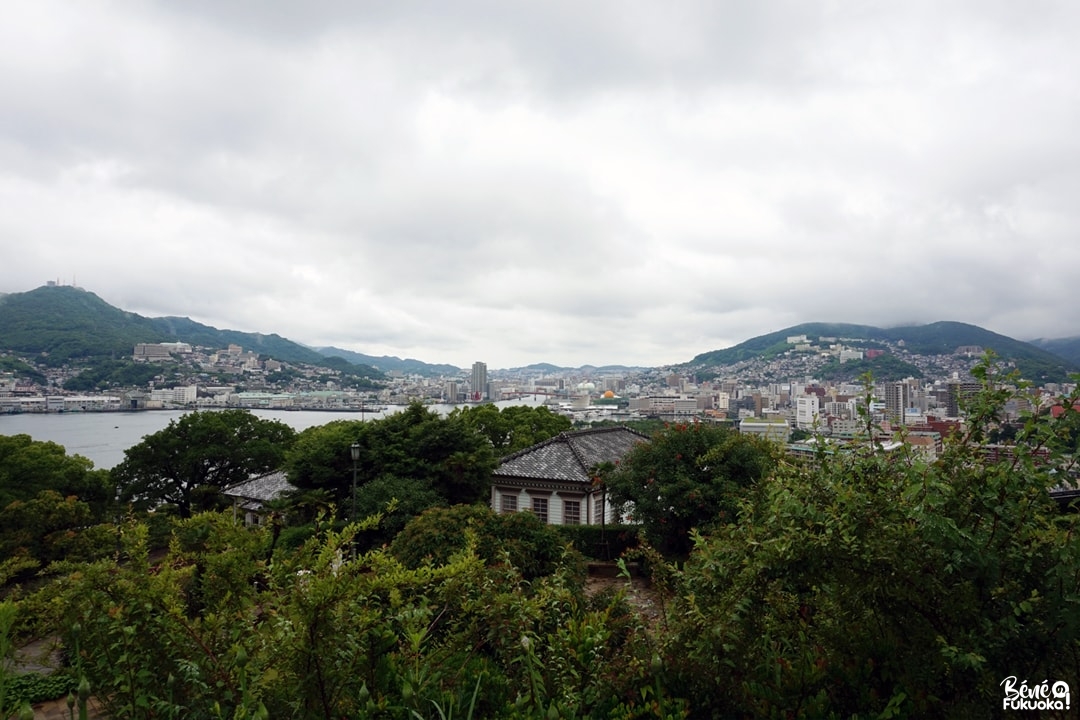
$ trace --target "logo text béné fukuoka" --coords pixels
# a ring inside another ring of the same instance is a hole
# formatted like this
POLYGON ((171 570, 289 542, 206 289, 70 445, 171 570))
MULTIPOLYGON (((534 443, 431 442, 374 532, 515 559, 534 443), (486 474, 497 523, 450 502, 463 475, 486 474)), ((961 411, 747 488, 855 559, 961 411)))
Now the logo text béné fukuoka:
POLYGON ((1004 689, 1003 710, 1070 710, 1070 688, 1068 683, 1064 681, 1056 681, 1052 683, 1047 679, 1040 683, 1029 685, 1027 680, 1019 682, 1017 676, 1009 676, 1002 681, 1001 685, 1004 689))

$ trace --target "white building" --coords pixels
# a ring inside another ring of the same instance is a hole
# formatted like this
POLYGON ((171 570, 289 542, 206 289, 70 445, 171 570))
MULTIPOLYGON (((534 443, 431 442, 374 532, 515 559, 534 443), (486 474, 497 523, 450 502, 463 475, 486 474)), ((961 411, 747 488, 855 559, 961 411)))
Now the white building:
POLYGON ((787 443, 790 437, 790 426, 784 418, 744 418, 739 423, 739 430, 740 434, 753 435, 778 442, 787 443))
POLYGON ((797 397, 795 406, 796 414, 795 416, 796 426, 801 429, 812 429, 819 419, 820 413, 819 399, 817 395, 803 395, 797 397))

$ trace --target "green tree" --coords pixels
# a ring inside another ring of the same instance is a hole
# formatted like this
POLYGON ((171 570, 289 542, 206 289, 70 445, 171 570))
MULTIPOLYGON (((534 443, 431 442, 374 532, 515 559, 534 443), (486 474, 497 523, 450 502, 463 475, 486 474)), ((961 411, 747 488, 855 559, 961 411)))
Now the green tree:
POLYGON ((0 558, 21 558, 26 561, 24 571, 14 573, 7 579, 0 578, 0 586, 11 580, 23 580, 29 578, 29 570, 47 566, 54 561, 82 561, 95 559, 111 553, 115 546, 115 529, 112 525, 95 524, 90 506, 73 495, 64 496, 53 490, 43 490, 29 500, 12 502, 0 510, 0 558))
POLYGON ((358 441, 364 430, 365 422, 350 420, 336 420, 325 424, 308 428, 300 432, 286 454, 284 468, 291 483, 304 490, 319 490, 329 492, 334 502, 340 505, 348 500, 348 493, 351 487, 352 465, 350 446, 358 441))
POLYGON ((114 493, 108 470, 94 470, 92 461, 78 455, 67 455, 64 447, 56 443, 36 441, 26 434, 11 436, 0 435, 0 508, 14 501, 28 501, 44 490, 52 490, 63 496, 73 495, 89 505, 94 518, 102 519, 114 493))
POLYGON ((273 470, 281 466, 285 453, 295 436, 294 431, 282 422, 261 419, 243 409, 187 413, 125 452, 125 459, 113 469, 112 474, 121 500, 146 509, 162 504, 174 505, 182 518, 201 506, 212 503, 222 488, 248 478, 252 475, 273 470))
POLYGON ((685 557, 691 549, 690 531, 695 528, 703 530, 733 520, 738 503, 750 487, 769 472, 775 465, 773 445, 757 438, 743 435, 728 427, 695 423, 673 425, 653 436, 652 442, 638 444, 613 472, 605 474, 604 482, 607 488, 609 501, 615 505, 632 504, 633 519, 641 522, 649 540, 666 553, 685 557))
POLYGON ((416 516, 431 508, 443 505, 445 501, 438 493, 422 480, 413 478, 400 478, 390 475, 384 475, 367 482, 360 486, 357 492, 357 517, 367 517, 380 514, 379 531, 374 539, 377 542, 389 542, 416 516))
MULTIPOLYGON (((404 410, 384 418, 368 422, 338 421, 303 431, 287 456, 285 467, 291 482, 302 489, 321 489, 333 492, 340 509, 351 506, 352 463, 350 446, 355 443, 361 448, 357 468, 358 484, 361 488, 370 482, 387 476, 417 482, 433 491, 446 503, 474 502, 486 496, 490 475, 496 464, 494 452, 486 437, 458 417, 442 417, 415 402, 404 410)), ((415 496, 416 485, 408 494, 415 496)))
POLYGON ((543 523, 531 511, 501 515, 482 505, 457 505, 449 508, 433 507, 412 520, 391 544, 391 553, 408 567, 416 568, 428 562, 438 565, 446 564, 454 554, 465 550, 468 541, 467 530, 473 530, 477 536, 477 554, 488 563, 497 564, 506 560, 521 571, 524 578, 529 579, 551 574, 562 561, 564 549, 562 538, 554 528, 543 523))
POLYGON ((557 414, 542 406, 533 407, 521 405, 510 406, 500 409, 491 403, 454 409, 450 418, 457 417, 487 437, 498 456, 502 457, 548 439, 562 432, 572 429, 573 424, 569 418, 557 414))
POLYGON ((1045 453, 1066 426, 1043 418, 1027 417, 1010 457, 994 460, 985 451, 984 438, 997 421, 1009 393, 983 372, 984 391, 970 404, 966 432, 948 437, 943 455, 930 463, 914 452, 887 453, 868 445, 783 467, 740 505, 739 520, 699 536, 685 572, 673 616, 678 622, 668 648, 668 678, 695 707, 710 707, 714 716, 797 717, 987 717, 1003 700, 1002 679, 1015 675, 1035 686, 1045 679, 1077 677, 1080 668, 1080 514, 1061 511, 1048 491, 1060 482, 1072 459, 1045 453))

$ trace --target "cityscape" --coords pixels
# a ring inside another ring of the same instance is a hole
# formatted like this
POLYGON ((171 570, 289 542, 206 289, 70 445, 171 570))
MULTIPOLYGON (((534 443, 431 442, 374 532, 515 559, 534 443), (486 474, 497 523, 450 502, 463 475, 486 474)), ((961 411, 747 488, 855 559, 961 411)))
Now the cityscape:
MULTIPOLYGON (((796 335, 785 338, 786 349, 770 356, 746 359, 727 366, 636 368, 556 368, 549 365, 491 371, 483 360, 458 373, 430 376, 389 371, 383 380, 357 383, 355 377, 326 367, 274 360, 234 344, 224 348, 207 348, 180 342, 135 344, 130 361, 161 371, 143 387, 116 388, 98 392, 71 392, 63 389, 79 371, 68 368, 41 368, 41 382, 28 381, 11 372, 0 373, 0 413, 40 413, 233 408, 380 412, 414 403, 451 406, 526 399, 572 419, 578 425, 658 419, 670 422, 728 423, 742 431, 788 444, 791 453, 812 452, 815 438, 847 440, 866 432, 868 419, 882 437, 909 444, 930 457, 938 455, 943 437, 962 422, 964 399, 980 387, 971 370, 986 357, 983 347, 961 345, 952 355, 921 355, 897 345, 848 338, 796 335), (888 352, 922 375, 865 384, 865 379, 826 380, 816 375, 824 368, 876 358, 888 352)), ((1005 409, 1005 421, 1052 403, 1052 398, 1074 389, 1070 384, 1048 383, 1030 393, 1030 401, 1012 399, 1005 409)))

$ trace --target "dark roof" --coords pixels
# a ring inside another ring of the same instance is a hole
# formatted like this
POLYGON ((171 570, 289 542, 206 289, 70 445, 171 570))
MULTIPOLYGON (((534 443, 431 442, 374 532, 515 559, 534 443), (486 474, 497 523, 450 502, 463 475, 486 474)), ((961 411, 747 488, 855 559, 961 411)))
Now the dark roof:
POLYGON ((297 489, 287 479, 286 474, 282 471, 276 471, 253 477, 230 486, 223 490, 223 494, 228 497, 265 503, 275 499, 288 492, 297 489))
POLYGON ((577 431, 564 432, 548 440, 505 457, 493 474, 493 478, 527 478, 571 481, 589 483, 591 479, 589 469, 602 462, 614 462, 620 460, 636 445, 650 440, 647 436, 624 427, 612 427, 577 431))

